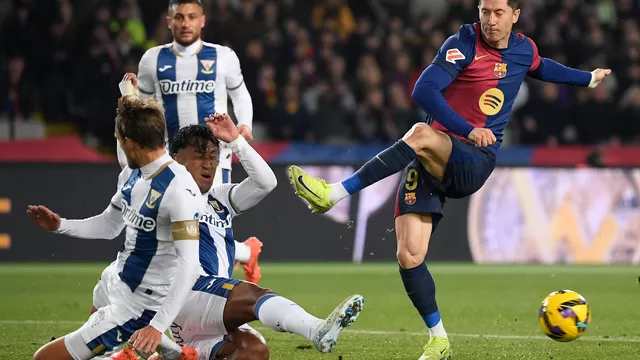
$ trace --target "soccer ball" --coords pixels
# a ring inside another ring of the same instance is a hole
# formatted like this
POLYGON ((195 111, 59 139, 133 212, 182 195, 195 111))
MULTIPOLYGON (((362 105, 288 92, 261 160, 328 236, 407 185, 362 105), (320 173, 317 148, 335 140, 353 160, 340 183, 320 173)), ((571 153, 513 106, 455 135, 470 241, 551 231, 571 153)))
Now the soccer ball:
POLYGON ((568 290, 561 290, 549 294, 542 302, 539 312, 539 325, 543 332, 553 340, 561 342, 569 342, 574 340, 583 335, 587 327, 591 320, 591 313, 589 305, 583 296, 574 291, 568 290))

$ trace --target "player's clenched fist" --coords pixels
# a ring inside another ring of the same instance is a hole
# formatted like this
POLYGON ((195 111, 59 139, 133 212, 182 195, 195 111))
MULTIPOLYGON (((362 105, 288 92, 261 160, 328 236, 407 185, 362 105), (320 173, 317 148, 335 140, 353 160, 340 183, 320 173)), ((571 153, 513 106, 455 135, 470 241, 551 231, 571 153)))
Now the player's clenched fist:
POLYGON ((126 73, 122 80, 119 84, 119 88, 122 96, 130 95, 139 96, 138 86, 138 82, 136 74, 132 73, 126 73))
POLYGON ((485 147, 493 145, 497 140, 495 136, 491 130, 486 128, 474 128, 469 135, 468 139, 472 142, 478 147, 485 147))
POLYGON ((61 219, 58 214, 53 212, 45 206, 40 205, 36 206, 32 205, 28 205, 27 214, 29 214, 37 224, 47 231, 54 231, 59 229, 61 223, 61 219))

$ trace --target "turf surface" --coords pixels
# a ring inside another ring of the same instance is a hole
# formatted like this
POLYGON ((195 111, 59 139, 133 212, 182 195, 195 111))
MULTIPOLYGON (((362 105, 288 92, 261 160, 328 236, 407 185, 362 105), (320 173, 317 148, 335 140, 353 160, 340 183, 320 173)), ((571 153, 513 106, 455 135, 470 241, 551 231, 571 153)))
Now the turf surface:
MULTIPOLYGON (((479 266, 463 264, 432 264, 431 268, 437 283, 438 299, 444 323, 452 341, 455 359, 640 359, 640 291, 637 267, 542 266, 479 266), (572 343, 557 343, 543 336, 537 326, 537 312, 541 301, 550 291, 570 288, 584 295, 592 306, 593 320, 584 337, 572 343)), ((358 293, 365 297, 365 308, 357 322, 343 334, 334 352, 329 354, 318 354, 307 341, 291 334, 277 333, 257 323, 252 324, 263 333, 270 346, 272 359, 301 360, 324 359, 409 360, 417 360, 427 337, 423 323, 407 297, 394 264, 267 264, 262 264, 264 285, 297 302, 314 315, 324 317, 347 295, 358 293)), ((30 359, 34 351, 53 336, 60 336, 79 327, 87 316, 91 301, 92 290, 105 264, 1 264, 0 272, 0 359, 30 359)))

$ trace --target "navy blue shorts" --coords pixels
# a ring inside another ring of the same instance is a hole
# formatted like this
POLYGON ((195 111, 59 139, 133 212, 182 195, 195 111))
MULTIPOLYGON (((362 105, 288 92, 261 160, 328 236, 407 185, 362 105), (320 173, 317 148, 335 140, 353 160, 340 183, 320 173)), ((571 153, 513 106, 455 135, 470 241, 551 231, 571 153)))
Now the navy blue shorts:
POLYGON ((397 194, 395 213, 395 217, 408 213, 431 213, 433 217, 433 226, 434 230, 442 216, 444 203, 446 198, 463 198, 471 195, 481 188, 495 168, 496 158, 494 150, 486 148, 479 148, 470 143, 464 142, 452 137, 452 152, 446 167, 443 181, 441 182, 432 176, 421 163, 418 159, 409 164, 404 170, 397 194))

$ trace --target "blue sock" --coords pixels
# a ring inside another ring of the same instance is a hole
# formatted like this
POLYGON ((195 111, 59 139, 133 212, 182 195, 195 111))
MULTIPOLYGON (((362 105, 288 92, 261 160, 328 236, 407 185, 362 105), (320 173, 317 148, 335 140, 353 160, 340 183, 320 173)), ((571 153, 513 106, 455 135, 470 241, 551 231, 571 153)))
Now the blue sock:
POLYGON ((425 263, 411 269, 404 269, 400 266, 400 274, 404 284, 405 289, 414 306, 418 311, 426 325, 429 328, 436 326, 441 319, 435 296, 435 283, 425 263))
POLYGON ((342 184, 349 194, 351 195, 370 185, 396 173, 403 169, 416 159, 416 154, 414 150, 402 140, 398 140, 395 144, 383 151, 363 165, 358 171, 342 182, 342 184))

